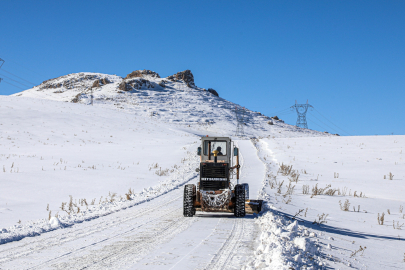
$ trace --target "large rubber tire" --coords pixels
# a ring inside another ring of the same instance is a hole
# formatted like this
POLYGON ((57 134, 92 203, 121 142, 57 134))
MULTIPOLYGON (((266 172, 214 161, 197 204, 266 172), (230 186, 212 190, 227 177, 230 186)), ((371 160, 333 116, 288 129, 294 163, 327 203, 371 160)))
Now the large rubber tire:
POLYGON ((244 184, 240 184, 244 187, 245 191, 245 199, 248 200, 249 200, 249 185, 246 183, 242 183, 244 184))
POLYGON ((235 217, 244 217, 246 213, 245 212, 245 189, 243 185, 242 185, 239 184, 235 186, 235 204, 234 213, 235 217))
POLYGON ((183 213, 184 217, 193 217, 194 213, 195 215, 195 210, 193 202, 194 191, 195 189, 195 185, 191 184, 187 184, 184 188, 183 208, 183 213))

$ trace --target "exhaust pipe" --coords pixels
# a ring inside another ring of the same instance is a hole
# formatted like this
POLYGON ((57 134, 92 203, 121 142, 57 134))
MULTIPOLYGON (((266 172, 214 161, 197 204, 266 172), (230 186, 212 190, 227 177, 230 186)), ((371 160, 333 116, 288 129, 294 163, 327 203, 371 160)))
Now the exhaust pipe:
POLYGON ((219 152, 218 150, 214 150, 213 152, 214 156, 214 163, 217 163, 217 156, 219 152))

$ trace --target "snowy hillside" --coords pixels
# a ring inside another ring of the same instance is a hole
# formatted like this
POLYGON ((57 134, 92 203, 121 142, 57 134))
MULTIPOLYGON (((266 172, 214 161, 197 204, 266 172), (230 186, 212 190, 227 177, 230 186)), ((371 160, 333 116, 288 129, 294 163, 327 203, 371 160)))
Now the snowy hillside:
POLYGON ((71 74, 47 81, 36 87, 9 97, 0 96, 0 167, 0 269, 311 269, 400 269, 404 267, 405 211, 404 189, 405 169, 403 155, 405 136, 338 137, 285 124, 253 111, 246 110, 244 121, 245 136, 236 138, 235 104, 195 85, 191 72, 185 71, 162 79, 155 71, 133 71, 125 79, 115 75, 92 73, 71 74), (192 218, 184 218, 182 211, 183 184, 197 182, 199 161, 196 151, 201 137, 206 135, 231 136, 241 152, 241 181, 250 185, 250 199, 265 199, 265 210, 259 215, 249 215, 241 219, 222 213, 200 213, 192 218))
MULTIPOLYGON (((113 75, 94 73, 81 73, 71 74, 43 82, 38 86, 14 95, 24 97, 55 100, 83 104, 91 104, 91 96, 93 95, 93 106, 116 109, 129 114, 152 118, 161 122, 178 124, 176 128, 183 128, 195 130, 196 134, 204 134, 208 131, 218 135, 230 136, 235 134, 236 126, 236 120, 235 107, 242 107, 215 95, 207 90, 195 86, 193 74, 188 70, 161 79, 158 73, 147 70, 140 70, 130 73, 124 78, 113 75)), ((245 124, 244 131, 247 137, 256 136, 266 136, 270 134, 275 137, 284 137, 287 132, 290 136, 314 136, 322 133, 285 124, 281 121, 275 121, 273 126, 269 126, 270 117, 247 109, 241 113, 245 124)))

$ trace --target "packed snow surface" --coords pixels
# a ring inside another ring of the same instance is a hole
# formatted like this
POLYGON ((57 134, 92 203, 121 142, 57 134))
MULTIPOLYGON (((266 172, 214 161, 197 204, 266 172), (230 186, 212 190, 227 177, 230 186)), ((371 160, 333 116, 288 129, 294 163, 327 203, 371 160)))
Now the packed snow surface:
POLYGON ((0 269, 312 269, 404 269, 405 212, 404 185, 405 171, 404 160, 405 136, 375 136, 341 137, 291 126, 250 110, 242 111, 245 135, 236 137, 236 108, 240 111, 240 106, 184 81, 161 78, 148 74, 138 78, 124 79, 118 76, 96 73, 77 73, 50 80, 36 87, 9 97, 0 97, 0 149, 1 182, 0 197, 0 269), (237 218, 227 213, 198 213, 192 218, 182 217, 183 184, 198 182, 199 157, 195 153, 202 135, 231 136, 241 153, 241 182, 250 184, 250 199, 264 199, 264 209, 260 214, 237 218))

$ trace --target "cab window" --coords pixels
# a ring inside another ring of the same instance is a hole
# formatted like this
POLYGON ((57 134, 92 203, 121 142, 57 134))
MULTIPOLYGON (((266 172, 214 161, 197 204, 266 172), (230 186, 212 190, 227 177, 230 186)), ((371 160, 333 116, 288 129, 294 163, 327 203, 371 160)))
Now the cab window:
POLYGON ((209 148, 210 148, 211 154, 214 150, 218 150, 219 151, 218 156, 223 156, 227 155, 227 152, 226 141, 204 141, 203 154, 207 156, 208 154, 209 148), (209 142, 212 145, 209 147, 209 142))

